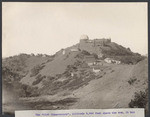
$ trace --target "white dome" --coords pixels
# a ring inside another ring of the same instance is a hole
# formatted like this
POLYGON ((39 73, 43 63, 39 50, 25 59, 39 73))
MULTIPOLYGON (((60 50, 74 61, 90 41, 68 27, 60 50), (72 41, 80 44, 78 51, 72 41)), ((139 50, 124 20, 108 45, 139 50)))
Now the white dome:
POLYGON ((88 39, 90 38, 86 35, 83 35, 79 38, 82 39, 88 39))

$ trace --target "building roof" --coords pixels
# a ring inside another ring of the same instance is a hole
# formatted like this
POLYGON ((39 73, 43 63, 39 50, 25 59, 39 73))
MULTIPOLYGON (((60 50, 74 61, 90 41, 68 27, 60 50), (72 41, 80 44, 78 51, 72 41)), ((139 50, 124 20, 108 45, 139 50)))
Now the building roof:
POLYGON ((86 35, 81 35, 80 39, 88 39, 90 38, 86 35))

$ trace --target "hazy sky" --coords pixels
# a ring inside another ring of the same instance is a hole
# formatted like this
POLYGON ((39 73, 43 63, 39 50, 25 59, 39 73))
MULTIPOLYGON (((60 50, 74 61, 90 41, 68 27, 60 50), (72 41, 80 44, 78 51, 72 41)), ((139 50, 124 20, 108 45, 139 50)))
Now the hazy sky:
POLYGON ((15 3, 8 2, 4 3, 3 1, 2 6, 2 56, 6 57, 14 55, 21 53, 28 53, 26 54, 34 53, 53 54, 59 50, 65 48, 74 44, 78 43, 81 35, 86 34, 92 39, 95 38, 111 38, 113 42, 115 42, 123 46, 128 47, 134 52, 137 52, 141 54, 147 54, 148 50, 148 35, 147 31, 148 27, 147 18, 147 3, 94 3, 39 3, 32 2, 34 3, 21 3, 13 2, 15 3))

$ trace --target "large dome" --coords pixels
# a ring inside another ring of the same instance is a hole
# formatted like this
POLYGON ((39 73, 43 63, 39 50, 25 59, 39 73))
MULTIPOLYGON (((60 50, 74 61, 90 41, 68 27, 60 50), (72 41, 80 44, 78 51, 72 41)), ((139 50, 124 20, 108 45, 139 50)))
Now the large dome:
POLYGON ((86 35, 83 35, 79 38, 82 39, 88 39, 90 38, 86 35))

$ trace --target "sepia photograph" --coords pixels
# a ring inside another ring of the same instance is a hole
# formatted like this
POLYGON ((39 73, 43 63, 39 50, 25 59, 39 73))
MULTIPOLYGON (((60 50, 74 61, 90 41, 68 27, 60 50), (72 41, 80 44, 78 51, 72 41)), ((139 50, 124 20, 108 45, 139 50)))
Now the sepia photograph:
POLYGON ((14 115, 15 111, 22 110, 55 110, 78 109, 102 109, 135 108, 144 108, 146 113, 148 113, 148 29, 148 2, 66 2, 2 2, 2 111, 4 115, 14 115))

